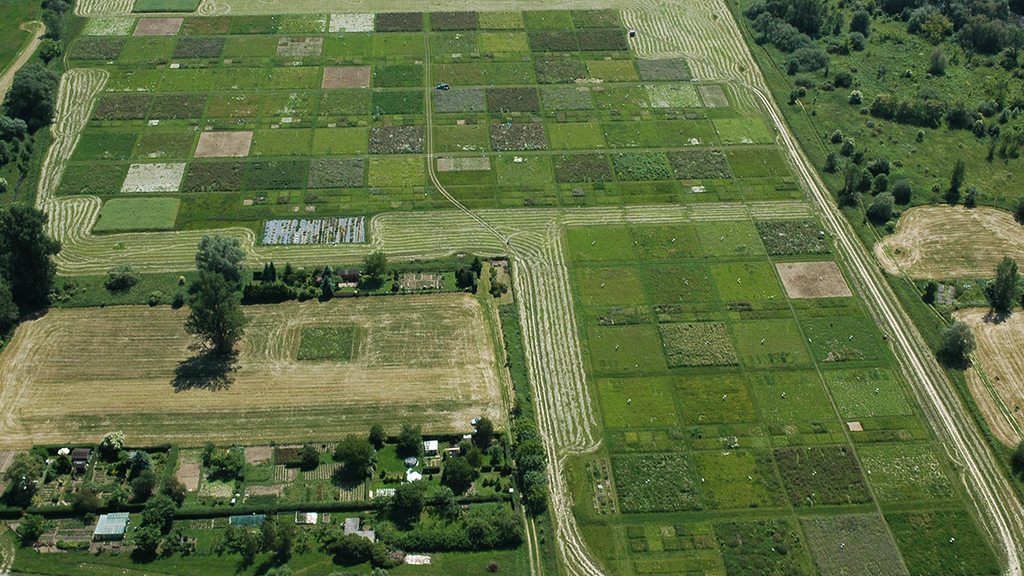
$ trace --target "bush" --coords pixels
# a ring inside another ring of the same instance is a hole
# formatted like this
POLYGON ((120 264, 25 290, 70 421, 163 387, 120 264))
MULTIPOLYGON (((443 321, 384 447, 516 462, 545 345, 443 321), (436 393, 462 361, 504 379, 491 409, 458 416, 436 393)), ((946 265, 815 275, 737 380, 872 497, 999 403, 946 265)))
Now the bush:
POLYGON ((863 94, 859 90, 855 90, 850 93, 848 100, 849 105, 858 105, 862 104, 863 100, 863 94))
POLYGON ((912 188, 910 182, 904 179, 901 179, 892 184, 891 189, 894 199, 897 204, 905 205, 910 202, 912 194, 912 188))
POLYGON ((870 31, 871 16, 866 10, 857 10, 851 19, 849 29, 851 33, 858 32, 868 37, 870 31))
POLYGON ((889 221, 892 217, 894 206, 894 199, 892 194, 886 192, 879 195, 869 207, 867 210, 867 215, 869 219, 876 224, 881 224, 889 221))
POLYGON ((129 289, 141 280, 141 276, 128 264, 124 264, 108 271, 108 277, 105 282, 105 287, 111 291, 120 291, 129 289))
POLYGON ((929 65, 928 72, 936 76, 940 76, 944 75, 948 64, 948 60, 941 48, 936 47, 931 54, 929 58, 929 65))
POLYGON ((15 73, 11 86, 6 96, 6 112, 9 117, 24 119, 30 131, 34 131, 50 123, 56 102, 59 79, 58 75, 37 62, 30 62, 15 73))
POLYGON ((833 80, 834 85, 838 88, 847 88, 851 86, 853 82, 853 78, 851 72, 843 71, 836 74, 833 80))
POLYGON ((938 352, 940 357, 949 365, 956 367, 962 367, 966 365, 967 356, 976 349, 976 340, 969 325, 962 321, 956 321, 951 324, 942 334, 938 352))
POLYGON ((854 51, 862 51, 865 49, 866 41, 864 34, 857 32, 852 32, 848 37, 850 48, 854 51))

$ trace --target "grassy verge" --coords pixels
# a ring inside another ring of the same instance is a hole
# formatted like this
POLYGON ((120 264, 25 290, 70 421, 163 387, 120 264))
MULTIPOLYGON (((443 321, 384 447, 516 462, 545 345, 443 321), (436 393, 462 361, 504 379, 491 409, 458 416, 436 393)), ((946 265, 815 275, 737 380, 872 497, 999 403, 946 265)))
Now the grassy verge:
POLYGON ((199 274, 195 272, 185 272, 184 274, 168 273, 140 274, 140 282, 126 290, 110 291, 105 286, 107 275, 64 277, 57 276, 55 284, 60 290, 61 295, 52 306, 61 308, 96 307, 122 305, 142 305, 149 304, 151 295, 156 292, 162 293, 161 304, 169 304, 176 293, 186 294, 188 286, 199 274), (180 282, 181 277, 185 277, 185 283, 180 282))

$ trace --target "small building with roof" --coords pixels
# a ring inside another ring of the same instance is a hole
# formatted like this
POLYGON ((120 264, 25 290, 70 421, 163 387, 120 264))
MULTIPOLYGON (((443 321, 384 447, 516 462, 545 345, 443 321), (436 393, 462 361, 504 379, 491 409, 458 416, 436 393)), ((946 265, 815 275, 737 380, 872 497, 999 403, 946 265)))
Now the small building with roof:
POLYGON ((261 526, 265 520, 265 514, 250 514, 248 515, 234 515, 229 517, 229 524, 234 527, 244 527, 261 526))
POLYGON ((75 471, 79 473, 84 473, 87 469, 92 450, 88 448, 76 448, 71 451, 71 455, 72 465, 75 471))
POLYGON ((129 521, 129 513, 125 512, 118 512, 101 515, 94 530, 93 539, 98 541, 117 540, 121 540, 124 538, 129 521))
POLYGON ((367 539, 375 543, 375 535, 373 529, 360 530, 360 526, 361 522, 359 517, 349 517, 344 520, 344 535, 354 534, 367 539))
POLYGON ((427 440, 423 442, 424 450, 424 455, 430 457, 439 455, 439 442, 436 440, 427 440))

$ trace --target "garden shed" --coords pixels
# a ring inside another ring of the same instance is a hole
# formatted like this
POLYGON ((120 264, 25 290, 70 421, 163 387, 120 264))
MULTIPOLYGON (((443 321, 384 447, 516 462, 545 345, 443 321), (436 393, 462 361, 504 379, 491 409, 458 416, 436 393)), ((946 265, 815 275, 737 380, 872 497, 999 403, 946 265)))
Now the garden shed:
POLYGON ((230 516, 229 520, 229 524, 234 527, 244 527, 261 526, 265 520, 265 515, 261 514, 251 514, 249 515, 238 515, 230 516))
POLYGON ((99 517, 93 536, 94 540, 123 540, 129 521, 129 513, 125 512, 104 514, 99 517))
POLYGON ((438 440, 427 440, 423 442, 425 456, 438 456, 439 444, 438 440))
POLYGON ((71 456, 72 464, 76 472, 83 473, 86 471, 91 453, 91 449, 87 448, 77 448, 71 451, 71 456))
POLYGON ((334 271, 334 275, 341 278, 342 282, 358 282, 360 278, 360 271, 357 269, 339 269, 334 271))

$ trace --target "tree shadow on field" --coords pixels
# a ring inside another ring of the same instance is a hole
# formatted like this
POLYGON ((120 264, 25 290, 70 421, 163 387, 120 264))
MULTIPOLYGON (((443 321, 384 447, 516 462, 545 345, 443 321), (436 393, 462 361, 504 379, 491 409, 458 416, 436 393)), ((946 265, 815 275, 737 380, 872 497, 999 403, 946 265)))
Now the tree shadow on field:
POLYGON ((982 318, 984 322, 997 325, 1001 324, 1009 319, 1012 315, 1012 311, 1008 310, 997 310, 993 308, 982 318))
POLYGON ((180 362, 175 369, 175 376, 171 383, 176 393, 194 390, 207 390, 213 392, 229 389, 234 380, 233 374, 237 369, 237 354, 226 355, 216 354, 205 348, 189 347, 195 354, 180 362))

